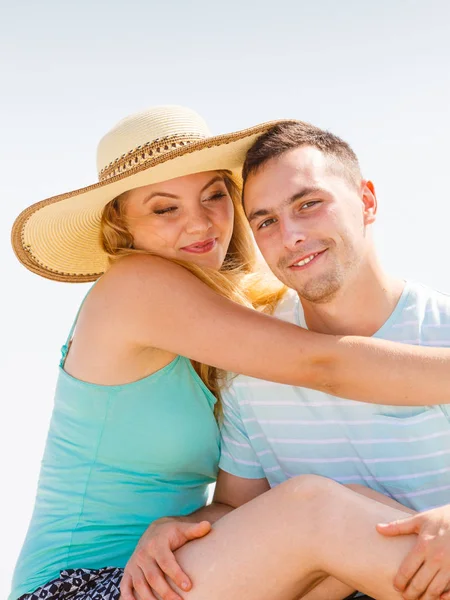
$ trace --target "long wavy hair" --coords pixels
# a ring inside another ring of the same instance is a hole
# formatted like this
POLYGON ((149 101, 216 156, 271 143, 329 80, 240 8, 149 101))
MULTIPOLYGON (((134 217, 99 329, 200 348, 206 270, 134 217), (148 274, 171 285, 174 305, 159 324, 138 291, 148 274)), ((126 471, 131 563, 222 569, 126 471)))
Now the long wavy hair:
MULTIPOLYGON (((221 269, 217 270, 201 267, 192 263, 175 259, 171 260, 187 269, 212 289, 223 296, 239 304, 270 314, 287 289, 271 275, 259 266, 255 247, 249 226, 242 207, 240 188, 227 171, 220 171, 234 206, 234 225, 229 247, 221 269)), ((134 240, 127 226, 125 211, 127 191, 108 203, 103 210, 101 221, 101 242, 111 264, 125 256, 133 254, 150 254, 150 252, 133 247, 134 240)), ((207 387, 218 399, 216 416, 220 415, 220 390, 226 380, 226 373, 215 367, 193 361, 194 368, 207 387)))

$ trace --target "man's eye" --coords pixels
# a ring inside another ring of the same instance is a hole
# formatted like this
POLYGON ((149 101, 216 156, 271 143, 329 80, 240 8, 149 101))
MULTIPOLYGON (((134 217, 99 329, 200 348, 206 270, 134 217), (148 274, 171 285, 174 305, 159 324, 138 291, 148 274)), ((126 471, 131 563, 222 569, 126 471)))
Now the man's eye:
POLYGON ((275 222, 275 219, 273 218, 269 218, 271 219, 267 219, 261 223, 259 225, 257 229, 259 230, 263 228, 266 228, 274 222, 275 222))
POLYGON ((153 212, 158 215, 166 214, 171 213, 177 210, 177 207, 173 206, 162 209, 155 209, 153 212))
POLYGON ((307 209, 312 207, 316 205, 321 203, 322 202, 318 200, 316 201, 311 201, 307 202, 302 205, 301 204, 300 210, 302 210, 305 208, 307 209))

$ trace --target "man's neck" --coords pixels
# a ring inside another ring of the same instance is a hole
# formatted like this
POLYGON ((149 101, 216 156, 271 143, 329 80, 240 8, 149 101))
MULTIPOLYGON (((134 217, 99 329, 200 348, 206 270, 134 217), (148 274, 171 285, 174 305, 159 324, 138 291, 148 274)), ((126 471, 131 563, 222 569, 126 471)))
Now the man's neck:
POLYGON ((300 298, 303 307, 307 328, 313 331, 327 334, 372 336, 383 326, 394 310, 400 298, 404 288, 404 281, 393 278, 384 273, 378 264, 370 266, 366 265, 359 275, 337 294, 330 302, 318 304, 300 298))

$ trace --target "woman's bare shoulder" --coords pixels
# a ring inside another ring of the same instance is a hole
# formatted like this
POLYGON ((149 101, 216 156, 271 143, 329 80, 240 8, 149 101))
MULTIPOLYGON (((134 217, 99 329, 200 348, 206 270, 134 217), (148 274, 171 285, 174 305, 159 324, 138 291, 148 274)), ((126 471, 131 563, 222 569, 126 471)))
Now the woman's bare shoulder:
POLYGON ((188 278, 193 277, 183 266, 175 263, 168 259, 153 255, 137 254, 122 258, 111 266, 102 278, 108 286, 114 286, 121 287, 125 284, 129 286, 144 286, 149 287, 162 278, 168 281, 187 274, 188 278))
MULTIPOLYGON (((162 261, 155 257, 137 256, 138 260, 119 261, 108 270, 93 288, 88 296, 80 314, 80 318, 66 365, 66 370, 75 377, 93 383, 112 385, 126 383, 140 379, 158 370, 175 358, 176 354, 149 343, 143 345, 139 342, 143 328, 148 331, 147 337, 151 340, 154 330, 159 328, 161 310, 155 310, 153 299, 155 295, 143 294, 139 291, 139 279, 145 274, 147 279, 153 279, 146 274, 151 271, 150 265, 157 265, 160 269, 162 261), (102 355, 102 362, 94 358, 102 355)), ((153 284, 156 288, 156 279, 153 284)))
POLYGON ((180 289, 188 281, 195 277, 185 268, 167 259, 151 255, 133 255, 122 258, 112 265, 101 278, 93 290, 92 296, 105 297, 111 306, 126 302, 130 305, 136 303, 140 304, 142 300, 146 300, 149 294, 156 300, 164 298, 166 294, 173 293, 174 289, 180 289))
POLYGON ((144 322, 154 327, 158 326, 158 316, 166 312, 170 307, 175 296, 180 306, 189 301, 194 294, 201 298, 211 290, 186 268, 167 259, 151 255, 132 255, 119 260, 109 268, 95 287, 93 291, 99 303, 107 307, 113 319, 120 319, 129 328, 132 322, 138 326, 144 322))

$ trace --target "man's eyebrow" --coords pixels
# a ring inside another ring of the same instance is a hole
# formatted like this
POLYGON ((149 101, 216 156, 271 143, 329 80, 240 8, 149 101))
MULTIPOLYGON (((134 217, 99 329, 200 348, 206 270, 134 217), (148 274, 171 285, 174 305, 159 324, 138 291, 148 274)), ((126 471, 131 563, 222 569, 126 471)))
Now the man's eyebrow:
POLYGON ((310 186, 311 187, 306 187, 302 189, 286 200, 283 204, 285 206, 289 205, 293 203, 298 200, 310 195, 323 192, 324 190, 318 187, 310 186))
MULTIPOLYGON (((180 198, 177 195, 166 192, 153 191, 149 196, 144 199, 144 203, 146 203, 154 197, 159 196, 175 199, 180 198)), ((219 181, 224 181, 223 177, 219 175, 215 176, 201 188, 200 193, 202 193, 209 187, 215 183, 219 181)))
POLYGON ((248 222, 250 223, 255 219, 262 216, 266 216, 270 214, 270 213, 274 211, 270 209, 261 209, 252 211, 251 212, 248 216, 248 222))
MULTIPOLYGON (((280 208, 288 206, 301 199, 307 196, 324 191, 320 188, 316 187, 305 187, 300 190, 291 196, 281 203, 280 208)), ((271 207, 266 209, 259 209, 251 211, 247 218, 250 224, 254 219, 262 216, 266 216, 276 211, 271 207)))

